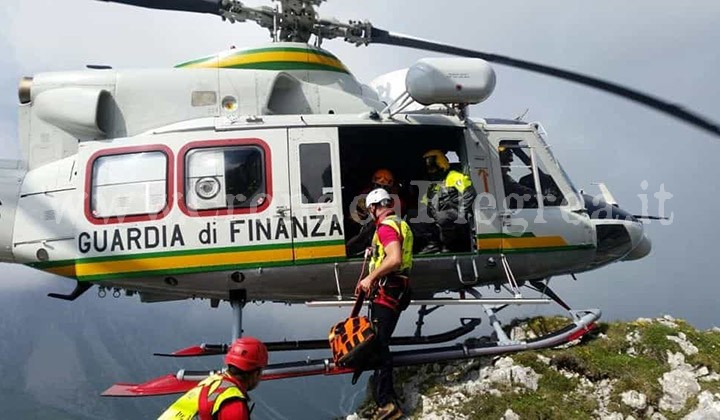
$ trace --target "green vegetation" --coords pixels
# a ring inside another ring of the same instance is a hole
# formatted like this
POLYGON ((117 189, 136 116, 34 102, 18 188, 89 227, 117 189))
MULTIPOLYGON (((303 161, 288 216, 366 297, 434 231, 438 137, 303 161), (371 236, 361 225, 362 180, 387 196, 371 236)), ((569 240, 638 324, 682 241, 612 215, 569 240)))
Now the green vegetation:
MULTIPOLYGON (((398 391, 408 383, 421 394, 432 399, 439 412, 443 407, 473 419, 501 418, 508 408, 524 419, 581 419, 598 417, 599 412, 615 412, 640 418, 645 417, 647 409, 635 409, 623 403, 621 395, 631 389, 647 396, 647 405, 660 412, 668 419, 679 419, 691 412, 697 405, 697 397, 691 397, 681 412, 675 413, 659 410, 659 403, 664 393, 659 379, 672 369, 668 362, 668 353, 682 353, 682 346, 666 337, 685 335, 687 341, 698 348, 699 353, 685 356, 686 362, 696 368, 705 367, 711 372, 720 372, 720 331, 698 331, 684 321, 660 322, 656 320, 641 320, 633 322, 601 323, 592 335, 576 346, 515 354, 511 356, 516 365, 530 368, 540 376, 537 392, 515 383, 491 383, 493 392, 479 392, 464 397, 460 404, 447 397, 458 391, 477 388, 463 388, 463 381, 477 381, 479 370, 492 365, 492 360, 480 360, 398 369, 396 377, 398 391), (607 395, 602 398, 599 385, 602 381, 607 395)), ((567 319, 555 318, 535 318, 514 323, 528 332, 544 335, 567 324, 567 319)), ((698 382, 703 390, 720 393, 720 381, 698 382)), ((419 403, 411 414, 413 418, 422 418, 422 408, 419 403)))
POLYGON ((461 411, 472 418, 481 419, 491 418, 500 419, 509 407, 523 419, 551 419, 572 420, 589 419, 596 406, 595 402, 589 397, 576 394, 567 395, 550 393, 527 393, 516 395, 510 393, 497 397, 485 395, 474 398, 461 411))

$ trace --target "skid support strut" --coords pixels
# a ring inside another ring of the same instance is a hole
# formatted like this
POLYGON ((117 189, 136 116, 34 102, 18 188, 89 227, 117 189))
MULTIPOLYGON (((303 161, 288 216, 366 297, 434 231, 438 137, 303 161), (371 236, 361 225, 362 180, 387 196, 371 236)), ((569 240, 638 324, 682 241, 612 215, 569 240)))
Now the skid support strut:
POLYGON ((549 277, 545 283, 539 280, 530 281, 531 287, 535 290, 539 292, 544 294, 549 297, 559 305, 565 309, 571 312, 571 307, 564 302, 549 286, 549 277))
POLYGON ((426 305, 422 305, 418 312, 418 319, 415 324, 416 324, 416 329, 414 335, 416 338, 422 336, 422 328, 424 324, 424 317, 430 314, 441 307, 441 305, 437 305, 432 307, 428 309, 426 305))
POLYGON ((229 293, 229 299, 233 314, 233 323, 231 343, 242 336, 243 331, 242 328, 242 312, 247 300, 246 290, 242 289, 240 290, 231 290, 229 293))
MULTIPOLYGON (((497 337, 498 343, 502 345, 515 344, 507 335, 503 329, 502 324, 497 317, 496 313, 508 305, 499 305, 501 306, 484 304, 483 303, 482 307, 487 316, 490 323, 497 337)), ((482 294, 477 290, 473 288, 468 288, 464 290, 477 299, 482 299, 482 294)))

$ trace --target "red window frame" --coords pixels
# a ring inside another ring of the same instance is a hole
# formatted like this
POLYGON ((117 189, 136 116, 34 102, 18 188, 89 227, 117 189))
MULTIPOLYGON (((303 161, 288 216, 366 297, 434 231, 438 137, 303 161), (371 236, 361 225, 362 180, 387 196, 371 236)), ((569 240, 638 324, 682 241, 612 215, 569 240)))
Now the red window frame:
POLYGON ((174 190, 174 155, 171 149, 164 145, 142 145, 100 150, 91 155, 86 166, 85 181, 85 195, 84 212, 87 220, 91 223, 97 225, 101 225, 123 223, 134 223, 138 222, 159 220, 165 217, 172 209, 173 203, 172 194, 174 190), (142 152, 160 152, 166 155, 167 160, 166 165, 166 199, 164 208, 156 213, 121 216, 113 216, 105 218, 96 217, 93 213, 91 208, 92 204, 92 180, 95 161, 101 157, 128 154, 140 153, 142 152))
POLYGON ((273 190, 272 175, 272 158, 270 149, 266 142, 258 138, 241 138, 239 139, 207 140, 196 141, 189 143, 182 147, 178 153, 177 192, 177 200, 178 208, 186 215, 190 217, 203 217, 261 213, 269 207, 272 201, 273 190), (194 210, 187 207, 185 195, 185 168, 187 157, 187 153, 193 150, 224 147, 234 147, 236 146, 253 146, 258 147, 262 150, 264 167, 265 183, 267 199, 258 207, 230 208, 225 208, 201 210, 194 210))

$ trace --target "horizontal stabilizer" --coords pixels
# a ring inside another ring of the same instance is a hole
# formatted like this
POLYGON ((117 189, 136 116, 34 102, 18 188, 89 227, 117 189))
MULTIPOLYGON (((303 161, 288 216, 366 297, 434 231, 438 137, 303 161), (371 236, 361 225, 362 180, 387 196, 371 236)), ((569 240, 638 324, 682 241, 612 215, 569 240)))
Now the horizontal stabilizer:
POLYGON ((114 385, 101 394, 102 396, 123 397, 132 397, 155 396, 167 395, 185 393, 194 387, 198 381, 179 380, 176 375, 169 374, 164 376, 156 378, 141 384, 130 384, 122 383, 114 385))
POLYGON ((198 346, 193 346, 178 350, 171 353, 154 353, 155 356, 170 357, 194 357, 226 354, 228 346, 225 344, 202 344, 198 346))

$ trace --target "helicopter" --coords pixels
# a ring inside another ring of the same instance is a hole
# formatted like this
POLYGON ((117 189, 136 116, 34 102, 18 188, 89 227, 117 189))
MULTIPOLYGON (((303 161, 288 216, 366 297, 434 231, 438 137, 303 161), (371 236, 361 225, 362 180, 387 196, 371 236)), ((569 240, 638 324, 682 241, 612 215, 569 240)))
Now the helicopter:
MULTIPOLYGON (((380 99, 378 87, 397 86, 391 74, 368 87, 358 83, 340 61, 325 49, 307 44, 311 35, 323 40, 341 37, 357 44, 385 43, 484 58, 488 61, 533 68, 532 63, 455 49, 382 31, 364 22, 342 24, 317 18, 313 7, 321 2, 282 2, 280 10, 247 7, 238 2, 126 2, 131 4, 218 14, 231 21, 253 20, 271 31, 276 42, 265 47, 227 52, 181 64, 177 69, 128 72, 98 67, 86 72, 41 75, 23 81, 20 88, 22 142, 27 166, 9 175, 22 179, 3 190, 3 220, 5 245, 3 258, 78 280, 74 293, 52 296, 73 300, 96 283, 105 290, 138 292, 145 302, 202 297, 214 304, 230 299, 239 321, 243 303, 252 300, 307 302, 318 306, 335 305, 351 293, 363 261, 347 254, 346 206, 361 187, 355 176, 381 166, 391 166, 402 143, 403 153, 418 156, 431 147, 456 152, 458 168, 469 174, 487 204, 480 201, 474 214, 473 246, 457 254, 416 256, 413 284, 418 304, 482 304, 491 319, 502 305, 544 303, 516 296, 525 285, 553 294, 543 281, 555 275, 579 273, 620 260, 640 259, 650 251, 638 218, 617 207, 607 192, 604 201, 592 203, 580 195, 548 149, 541 125, 512 120, 472 119, 465 114, 467 104, 480 102, 492 93, 493 69, 478 60, 423 60, 404 73, 399 95, 380 99), (505 200, 499 149, 510 150, 529 180, 538 190, 535 204, 518 210, 505 200), (243 158, 259 181, 248 194, 227 183, 232 178, 248 179, 248 173, 233 174, 226 166, 243 158), (508 300, 484 299, 475 288, 487 285, 512 289, 508 300), (433 293, 448 290, 478 294, 474 299, 432 300, 433 293), (550 177, 559 206, 544 199, 543 183, 550 177), (387 156, 371 161, 381 147, 387 156), (422 78, 427 70, 444 76, 422 78), (422 92, 428 85, 437 91, 422 92)), ((617 93, 628 94, 717 133, 715 124, 679 109, 607 83, 617 93)), ((597 319, 599 312, 586 312, 563 339, 573 337, 597 319)), ((398 170, 407 181, 416 177, 420 170, 411 166, 398 170)), ((502 351, 514 351, 523 346, 504 338, 502 351)), ((220 351, 204 345, 201 354, 220 351)), ((571 74, 538 68, 561 77, 571 74)), ((573 75, 578 82, 592 81, 573 75)), ((237 321, 234 336, 242 329, 237 321)))

